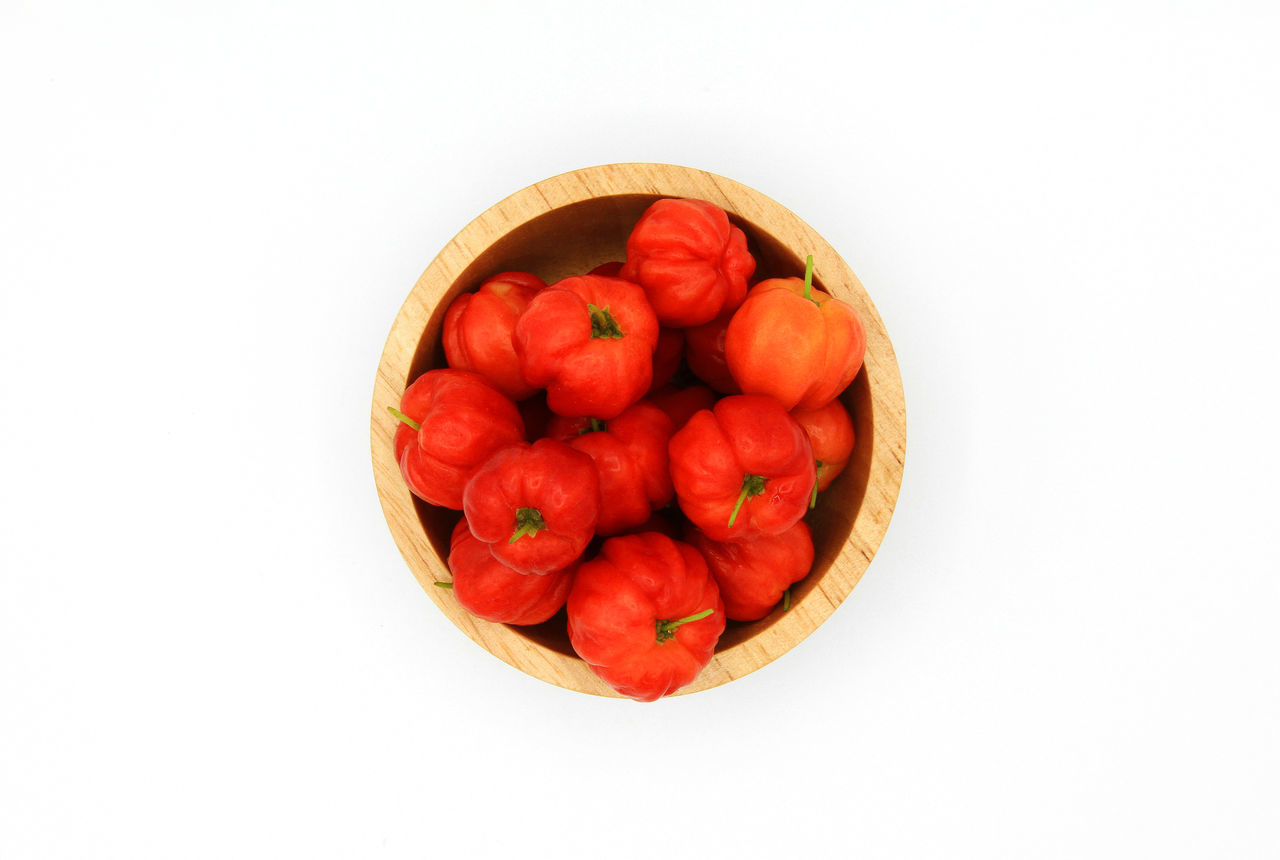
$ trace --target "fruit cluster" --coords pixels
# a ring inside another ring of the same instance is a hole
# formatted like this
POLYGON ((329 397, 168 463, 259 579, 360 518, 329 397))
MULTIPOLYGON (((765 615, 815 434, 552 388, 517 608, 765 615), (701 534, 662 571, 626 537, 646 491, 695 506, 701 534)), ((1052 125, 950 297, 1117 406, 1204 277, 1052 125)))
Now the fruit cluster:
POLYGON ((448 306, 442 340, 448 367, 426 372, 407 387, 398 409, 394 451, 409 490, 426 502, 464 512, 452 534, 449 563, 454 597, 468 612, 488 621, 517 625, 542 624, 566 607, 568 637, 577 654, 615 691, 641 701, 652 701, 688 685, 710 660, 727 621, 752 621, 766 616, 811 569, 815 550, 804 516, 849 460, 855 442, 852 421, 839 397, 861 368, 866 336, 855 310, 812 284, 812 256, 802 277, 765 279, 748 287, 756 266, 744 235, 722 209, 703 200, 665 198, 647 208, 627 239, 625 259, 549 285, 528 272, 499 273, 448 306))

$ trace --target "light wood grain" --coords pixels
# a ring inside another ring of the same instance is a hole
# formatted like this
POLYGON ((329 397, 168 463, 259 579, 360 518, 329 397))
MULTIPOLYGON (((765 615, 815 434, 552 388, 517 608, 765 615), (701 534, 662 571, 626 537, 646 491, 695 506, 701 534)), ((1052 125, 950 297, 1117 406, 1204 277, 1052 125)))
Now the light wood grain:
POLYGON ((779 203, 733 180, 698 170, 665 164, 631 163, 592 167, 553 177, 519 191, 482 213, 444 247, 415 284, 392 326, 377 372, 371 415, 372 458, 377 491, 393 537, 412 572, 444 615, 481 646, 519 670, 565 688, 605 696, 616 696, 570 649, 560 621, 528 629, 490 623, 472 617, 458 606, 450 591, 431 584, 452 579, 446 564, 448 532, 458 515, 417 502, 405 486, 391 448, 396 423, 385 407, 398 405, 406 385, 427 369, 444 365, 439 335, 448 302, 504 269, 531 271, 550 282, 623 257, 626 235, 643 209, 659 197, 693 197, 717 203, 746 233, 759 263, 755 278, 802 274, 804 254, 815 255, 814 281, 858 310, 867 332, 865 368, 842 398, 854 416, 857 439, 852 463, 821 497, 809 519, 815 538, 816 559, 813 573, 794 588, 792 606, 751 624, 730 624, 713 660, 683 693, 705 690, 751 673, 796 646, 831 615, 862 577, 885 535, 900 488, 905 452, 905 406, 896 356, 879 315, 851 268, 818 233, 779 203))

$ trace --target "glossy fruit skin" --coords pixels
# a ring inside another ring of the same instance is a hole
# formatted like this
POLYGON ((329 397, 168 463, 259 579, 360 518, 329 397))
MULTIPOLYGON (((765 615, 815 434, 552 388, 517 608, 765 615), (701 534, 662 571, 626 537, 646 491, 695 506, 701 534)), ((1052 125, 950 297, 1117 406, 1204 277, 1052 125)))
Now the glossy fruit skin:
POLYGON ((658 337, 658 322, 642 288, 628 281, 600 276, 586 275, 567 278, 544 289, 531 301, 516 323, 513 340, 523 377, 529 385, 547 388, 547 404, 554 413, 571 417, 613 418, 649 390, 653 372, 653 357, 658 337))
POLYGON ((408 487, 415 495, 431 504, 461 510, 464 487, 472 475, 493 452, 524 439, 524 424, 515 404, 480 374, 470 371, 443 368, 426 372, 407 388, 401 399, 400 411, 422 426, 420 431, 401 421, 394 436, 394 452, 408 487))
POLYGON ((729 620, 754 621, 764 617, 779 603, 785 590, 805 577, 812 569, 814 552, 811 531, 803 520, 777 535, 764 535, 749 541, 721 542, 712 540, 697 529, 688 529, 686 538, 703 556, 720 590, 729 620))
POLYGON ((484 376, 500 391, 512 400, 521 401, 533 395, 538 389, 526 383, 520 372, 519 361, 512 342, 512 336, 517 319, 532 299, 546 285, 540 278, 525 272, 504 272, 487 280, 475 291, 461 295, 450 304, 444 320, 442 341, 447 361, 450 367, 478 372, 484 376))
POLYGON ((802 278, 781 278, 762 281, 753 287, 728 324, 725 341, 725 358, 731 374, 744 393, 771 395, 787 409, 817 409, 834 399, 852 382, 862 365, 866 342, 863 325, 853 307, 814 287, 807 299, 802 278))
POLYGON ((691 546, 655 532, 609 538, 603 543, 599 555, 580 566, 568 599, 568 631, 571 644, 596 675, 622 695, 648 703, 688 685, 709 662, 725 625, 724 605, 703 556, 691 546), (711 608, 708 616, 676 627, 664 641, 658 640, 658 623, 692 616, 711 608))
POLYGON ((477 470, 465 488, 462 505, 473 536, 490 545, 490 551, 501 562, 522 573, 544 575, 566 568, 581 555, 593 535, 599 512, 599 484, 596 467, 590 457, 557 440, 544 438, 532 443, 521 442, 496 452, 477 470), (543 523, 534 533, 517 535, 521 510, 535 510, 543 523))
POLYGON ((715 541, 748 540, 763 534, 779 534, 804 517, 816 479, 811 445, 801 426, 772 398, 756 395, 738 395, 721 398, 712 409, 696 413, 673 435, 669 446, 670 468, 679 506, 688 519, 715 541), (744 498, 742 492, 752 475, 764 479, 758 493, 744 498))
POLYGON ((629 530, 645 522, 655 510, 664 506, 672 499, 674 493, 669 471, 667 446, 673 431, 672 421, 662 409, 642 399, 602 425, 602 429, 592 429, 591 419, 559 417, 551 421, 546 435, 564 442, 591 457, 598 471, 600 492, 600 513, 596 528, 596 535, 609 536, 629 530))
POLYGON ((577 564, 542 576, 517 572, 494 557, 487 544, 474 537, 464 517, 456 526, 451 536, 451 548, 448 563, 453 579, 453 595, 461 606, 473 615, 491 622, 518 625, 540 624, 552 617, 565 603, 577 564))
POLYGON ((855 444, 855 433, 851 416, 841 401, 836 399, 815 410, 792 410, 791 414, 805 430, 811 444, 817 464, 817 492, 824 491, 846 467, 851 457, 855 444))
POLYGON ((730 222, 724 210, 708 201, 665 197, 653 203, 642 215, 627 240, 626 260, 620 276, 643 286, 660 321, 666 326, 685 327, 707 323, 721 313, 735 309, 746 295, 748 280, 755 270, 756 262, 748 250, 745 234, 730 222))

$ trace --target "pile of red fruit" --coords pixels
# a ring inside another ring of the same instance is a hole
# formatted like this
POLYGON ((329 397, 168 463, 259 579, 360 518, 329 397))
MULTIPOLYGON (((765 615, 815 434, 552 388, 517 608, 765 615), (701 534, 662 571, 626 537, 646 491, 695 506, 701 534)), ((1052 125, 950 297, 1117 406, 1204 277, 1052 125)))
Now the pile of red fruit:
POLYGON ((518 625, 543 623, 566 606, 568 637, 578 655, 612 688, 636 700, 653 701, 690 683, 710 660, 727 621, 752 621, 766 616, 812 567, 814 549, 805 514, 849 460, 855 439, 850 416, 838 398, 861 368, 866 335, 854 309, 812 285, 812 257, 802 277, 765 279, 747 288, 756 265, 743 234, 719 207, 705 201, 667 198, 647 208, 627 240, 626 259, 548 286, 531 273, 501 272, 455 300, 447 311, 442 342, 449 367, 426 372, 407 388, 399 405, 395 453, 410 491, 428 503, 461 511, 448 558, 454 596, 466 610, 488 621, 518 625))

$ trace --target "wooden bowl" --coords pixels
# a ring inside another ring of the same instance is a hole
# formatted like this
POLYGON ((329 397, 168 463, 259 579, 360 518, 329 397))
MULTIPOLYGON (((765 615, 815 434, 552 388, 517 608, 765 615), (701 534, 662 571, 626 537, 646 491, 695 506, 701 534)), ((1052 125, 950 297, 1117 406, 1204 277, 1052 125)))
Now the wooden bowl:
POLYGON ((518 627, 481 621, 460 608, 450 591, 431 585, 452 578, 446 563, 451 531, 461 513, 424 504, 409 493, 394 457, 392 440, 397 424, 385 407, 398 405, 407 385, 428 369, 446 366, 440 338, 445 312, 451 301, 499 271, 530 271, 550 283, 625 256, 625 240, 644 209, 660 197, 693 197, 719 204, 745 233, 758 265, 753 280, 803 274, 805 254, 815 255, 814 282, 855 307, 867 329, 865 366, 842 398, 854 417, 856 440, 852 461, 808 516, 815 542, 815 563, 810 575, 792 588, 792 604, 752 623, 729 622, 711 663, 682 694, 714 687, 756 670, 788 651, 826 620, 859 581, 886 533, 900 486, 905 448, 904 398, 895 354, 875 307, 849 266, 821 236, 786 208, 751 188, 712 173, 665 164, 633 163, 592 167, 556 176, 517 192, 481 214, 444 247, 417 281, 394 322, 378 367, 372 409, 372 458, 377 489, 390 530, 409 567, 440 610, 473 640, 511 665, 535 677, 572 690, 616 697, 571 650, 562 612, 545 625, 518 627))

